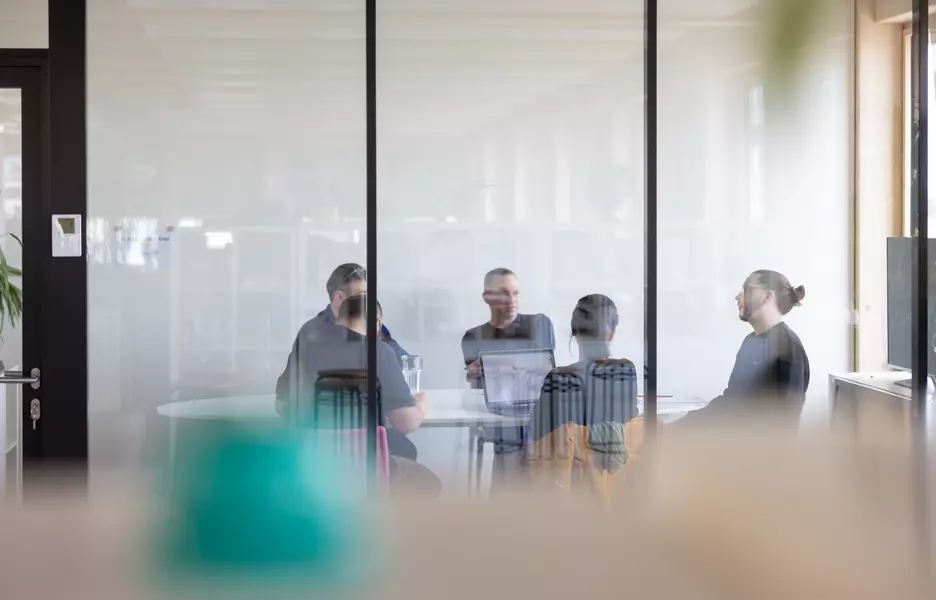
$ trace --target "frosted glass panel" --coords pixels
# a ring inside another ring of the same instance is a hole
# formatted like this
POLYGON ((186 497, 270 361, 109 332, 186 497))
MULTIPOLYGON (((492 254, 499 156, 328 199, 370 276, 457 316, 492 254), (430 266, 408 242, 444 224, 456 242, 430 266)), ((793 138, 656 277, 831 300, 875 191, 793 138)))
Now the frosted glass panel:
MULTIPOLYGON (((784 3, 774 1, 738 2, 728 12, 708 3, 696 3, 698 24, 680 36, 663 36, 660 43, 659 128, 660 215, 659 312, 660 391, 709 399, 725 390, 741 340, 753 330, 739 316, 735 298, 748 274, 757 269, 777 270, 808 292, 801 306, 788 313, 786 321, 800 337, 812 364, 805 413, 825 410, 829 373, 851 369, 851 287, 850 110, 853 7, 847 0, 815 4, 822 7, 797 16, 797 30, 777 32, 776 6, 784 3), (783 40, 777 52, 758 40, 783 40)), ((684 1, 662 0, 660 22, 662 32, 674 30, 684 19, 684 1)))
MULTIPOLYGON (((298 329, 329 302, 324 283, 337 264, 366 260, 364 2, 264 2, 224 10, 223 3, 122 3, 88 0, 90 428, 92 469, 144 463, 170 445, 156 408, 170 402, 272 393, 298 329)), ((465 334, 494 320, 492 307, 549 320, 558 365, 582 358, 569 322, 578 298, 601 293, 613 299, 619 315, 609 353, 644 367, 644 155, 643 0, 599 0, 543 2, 380 0, 377 14, 378 257, 379 291, 384 323, 407 353, 424 357, 421 386, 431 394, 469 387, 465 334), (485 274, 498 267, 514 272, 513 288, 486 285, 485 274)), ((820 13, 792 75, 778 84, 756 40, 765 38, 762 4, 753 0, 673 1, 661 2, 659 93, 659 392, 684 400, 708 400, 724 388, 740 341, 748 332, 732 300, 749 272, 762 268, 780 270, 808 289, 804 305, 788 316, 812 359, 811 404, 822 406, 826 374, 850 366, 849 178, 851 14, 844 1, 820 13)), ((412 435, 421 459, 457 490, 467 452, 460 432, 421 430, 412 435)))
MULTIPOLYGON (((0 88, 0 245, 8 262, 19 269, 22 265, 22 248, 9 234, 22 238, 23 165, 22 160, 22 103, 20 90, 0 88)), ((0 345, 0 359, 8 369, 22 366, 22 334, 19 323, 13 328, 8 321, 2 327, 0 345)), ((12 282, 21 287, 21 281, 16 279, 12 282)))
POLYGON ((426 356, 425 385, 436 388, 463 385, 465 377, 461 341, 466 330, 486 322, 491 315, 482 297, 484 273, 499 266, 515 271, 520 285, 520 314, 547 314, 555 326, 557 362, 564 364, 575 359, 575 349, 569 345, 569 319, 578 297, 600 292, 614 298, 622 315, 614 350, 638 363, 642 361, 643 267, 642 116, 642 2, 559 2, 537 3, 460 2, 439 13, 433 4, 389 0, 379 3, 378 107, 379 165, 378 239, 381 297, 388 322, 400 322, 393 331, 408 350, 426 356))
MULTIPOLYGON (((567 365, 580 359, 578 349, 570 334, 570 319, 577 300, 588 294, 603 293, 615 301, 621 318, 612 345, 613 355, 643 364, 643 1, 537 2, 459 1, 446 3, 385 0, 378 3, 378 263, 384 320, 407 351, 424 357, 423 386, 432 391, 466 387, 470 378, 465 365, 477 358, 479 343, 463 344, 463 339, 487 328, 491 337, 525 336, 523 340, 479 344, 489 350, 518 348, 525 345, 554 347, 557 365, 567 365), (483 297, 486 273, 497 267, 512 270, 517 320, 496 325, 491 302, 483 297), (522 316, 546 315, 556 339, 529 334, 522 316)), ((422 430, 414 434, 422 460, 443 477, 447 490, 464 484, 458 473, 471 448, 455 445, 437 430, 422 430)))
POLYGON ((48 0, 3 0, 0 10, 0 48, 48 48, 48 0))
MULTIPOLYGON (((8 263, 18 268, 22 268, 22 249, 8 234, 22 237, 22 200, 23 196, 22 161, 22 94, 20 89, 0 88, 0 246, 8 263)), ((19 443, 19 406, 21 395, 21 386, 0 385, 0 408, 2 412, 2 438, 3 463, 0 467, 0 489, 12 494, 17 488, 20 450, 19 443)), ((6 369, 22 368, 22 340, 21 321, 14 327, 10 325, 5 314, 0 345, 0 359, 6 369)), ((21 281, 17 278, 11 282, 22 288, 21 281)))
POLYGON ((364 2, 265 4, 266 10, 243 10, 242 3, 153 3, 88 1, 89 288, 90 458, 92 473, 111 466, 132 465, 163 457, 169 444, 165 420, 156 415, 159 405, 203 398, 267 394, 272 413, 272 395, 299 327, 328 303, 324 281, 337 263, 365 260, 365 79, 364 2))

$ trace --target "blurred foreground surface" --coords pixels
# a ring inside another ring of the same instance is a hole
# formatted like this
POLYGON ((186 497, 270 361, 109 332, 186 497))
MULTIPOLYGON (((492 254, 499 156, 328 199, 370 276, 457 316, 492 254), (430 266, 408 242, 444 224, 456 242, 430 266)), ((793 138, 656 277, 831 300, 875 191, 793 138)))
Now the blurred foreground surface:
MULTIPOLYGON (((919 560, 906 446, 898 440, 863 449, 852 443, 817 438, 796 441, 719 435, 663 439, 655 454, 644 453, 617 485, 610 514, 594 497, 563 492, 533 495, 522 489, 501 494, 484 503, 433 502, 414 497, 361 506, 370 535, 354 539, 359 549, 379 550, 384 561, 360 579, 335 586, 292 579, 276 584, 268 567, 239 566, 235 574, 193 584, 157 585, 149 549, 151 533, 165 527, 165 508, 147 501, 152 491, 114 481, 113 489, 94 489, 94 502, 73 491, 58 489, 31 499, 25 507, 8 506, 0 514, 3 555, 0 564, 0 597, 6 600, 57 598, 86 599, 382 597, 395 600, 427 598, 476 599, 480 593, 492 598, 601 598, 613 596, 658 599, 715 598, 722 600, 934 598, 936 590, 925 582, 919 560)), ((225 532, 231 544, 265 545, 263 522, 247 528, 240 521, 259 517, 232 501, 224 517, 232 526, 225 532)), ((274 511, 315 511, 314 500, 297 500, 293 483, 274 511)), ((352 547, 341 560, 354 561, 361 558, 352 547)), ((342 523, 348 532, 359 530, 361 523, 342 523)), ((308 559, 310 573, 319 568, 314 555, 308 559)))

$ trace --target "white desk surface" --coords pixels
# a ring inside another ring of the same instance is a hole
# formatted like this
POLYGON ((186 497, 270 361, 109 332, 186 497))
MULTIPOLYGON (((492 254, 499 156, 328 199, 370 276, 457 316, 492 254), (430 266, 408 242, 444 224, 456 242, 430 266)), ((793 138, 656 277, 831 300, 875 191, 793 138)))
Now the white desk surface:
MULTIPOLYGON (((528 419, 498 415, 485 410, 483 395, 479 390, 426 390, 429 400, 429 410, 422 423, 422 427, 512 426, 527 424, 528 419)), ((157 407, 157 414, 174 419, 241 421, 272 421, 280 418, 275 409, 275 395, 236 396, 201 399, 170 403, 157 407)), ((659 398, 657 415, 680 415, 703 407, 707 403, 698 401, 682 402, 669 398, 659 398)), ((642 399, 640 406, 642 412, 642 399)))
POLYGON ((897 385, 897 381, 908 379, 911 374, 901 371, 892 371, 888 372, 858 372, 829 375, 833 383, 841 382, 900 397, 910 400, 912 396, 910 388, 897 385))

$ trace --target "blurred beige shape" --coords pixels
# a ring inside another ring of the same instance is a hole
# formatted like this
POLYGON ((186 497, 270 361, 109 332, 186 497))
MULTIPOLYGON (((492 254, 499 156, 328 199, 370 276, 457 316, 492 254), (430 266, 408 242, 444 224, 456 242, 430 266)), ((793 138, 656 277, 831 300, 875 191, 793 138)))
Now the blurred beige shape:
MULTIPOLYGON (((388 564, 382 576, 355 596, 396 600, 504 598, 562 599, 601 598, 756 600, 858 600, 934 598, 933 588, 924 588, 916 555, 910 491, 906 474, 906 445, 895 442, 864 447, 850 439, 772 437, 761 432, 753 436, 717 432, 667 437, 656 448, 643 450, 638 466, 615 491, 613 512, 594 493, 534 494, 518 491, 485 503, 430 503, 418 498, 390 504, 388 564)), ((82 501, 45 501, 21 510, 7 509, 0 518, 4 543, 0 571, 3 600, 25 598, 145 598, 138 576, 141 521, 138 501, 127 495, 110 494, 111 501, 87 507, 82 501)), ((322 594, 323 590, 295 590, 297 599, 322 594)))

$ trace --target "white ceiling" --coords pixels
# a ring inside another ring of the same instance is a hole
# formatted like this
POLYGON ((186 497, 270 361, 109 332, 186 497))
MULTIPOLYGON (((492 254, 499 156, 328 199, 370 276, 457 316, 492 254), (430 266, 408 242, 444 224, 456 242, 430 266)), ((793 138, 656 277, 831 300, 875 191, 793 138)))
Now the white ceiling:
MULTIPOLYGON (((137 120, 151 118, 154 126, 227 127, 236 119, 245 127, 263 127, 265 113, 296 114, 297 127, 352 129, 363 125, 365 80, 364 3, 358 0, 89 0, 89 68, 91 107, 137 120)), ((642 84, 643 0, 378 0, 378 99, 382 127, 409 132, 462 132, 573 86, 612 81, 640 91, 642 84)), ((661 41, 674 40, 693 29, 749 27, 752 19, 745 13, 757 0, 676 0, 661 2, 661 41)))

